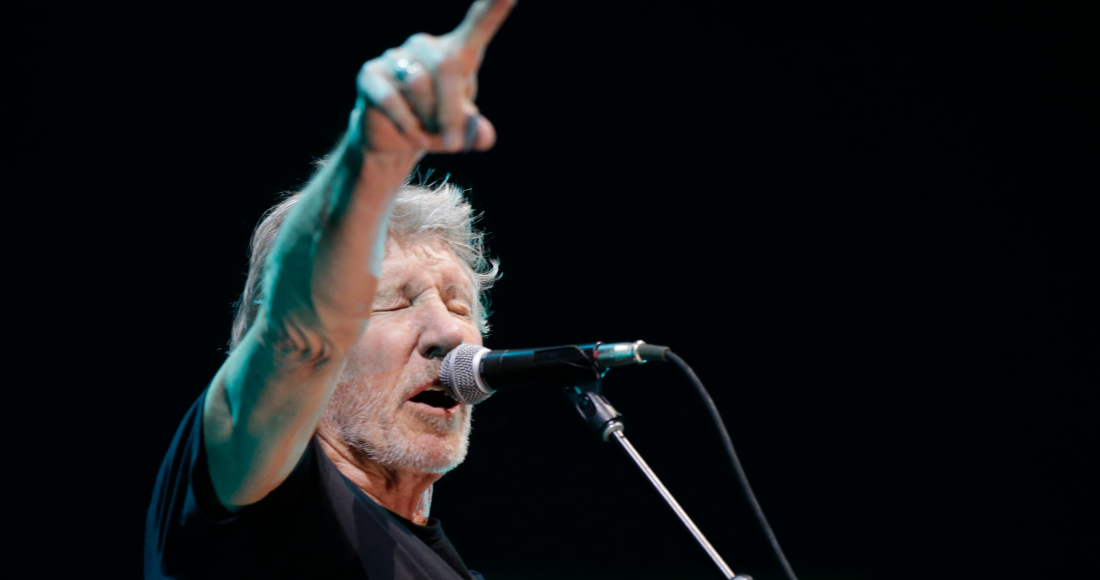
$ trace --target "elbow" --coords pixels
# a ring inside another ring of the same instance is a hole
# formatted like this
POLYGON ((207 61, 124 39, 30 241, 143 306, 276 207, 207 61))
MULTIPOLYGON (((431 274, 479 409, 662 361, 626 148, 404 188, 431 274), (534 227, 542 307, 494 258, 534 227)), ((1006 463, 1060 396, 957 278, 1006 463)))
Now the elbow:
POLYGON ((293 315, 284 315, 275 320, 267 319, 257 323, 256 336, 258 342, 270 352, 276 365, 286 367, 302 367, 317 368, 342 359, 351 348, 352 344, 346 344, 332 333, 319 328, 320 325, 310 324, 293 315))

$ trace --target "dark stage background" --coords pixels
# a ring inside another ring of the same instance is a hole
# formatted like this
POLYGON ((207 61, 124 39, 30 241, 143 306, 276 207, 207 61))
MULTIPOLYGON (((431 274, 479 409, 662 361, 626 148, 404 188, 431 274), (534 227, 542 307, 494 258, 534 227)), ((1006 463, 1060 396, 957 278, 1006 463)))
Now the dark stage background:
MULTIPOLYGON (((756 491, 796 571, 805 579, 918 577, 1067 577, 1096 545, 1092 438, 1096 435, 1095 360, 1095 213, 1095 117, 1085 93, 1096 51, 1083 14, 1054 8, 884 9, 774 7, 768 10, 692 3, 522 2, 487 52, 478 104, 499 130, 499 144, 491 153, 426 158, 422 166, 469 189, 505 275, 493 293, 493 348, 641 339, 670 346, 696 368, 722 410, 756 491)), ((243 284, 250 229, 280 192, 300 187, 345 127, 359 64, 417 31, 444 33, 462 18, 465 2, 362 3, 261 9, 158 7, 157 11, 54 7, 34 21, 31 111, 39 115, 36 189, 53 214, 79 225, 55 239, 73 265, 56 283, 79 310, 52 324, 55 395, 88 420, 89 430, 52 447, 81 465, 79 482, 61 478, 65 520, 81 527, 78 564, 134 577, 140 568, 144 514, 159 463, 179 420, 223 361, 233 304, 243 284), (55 337, 76 331, 86 362, 73 362, 55 337)), ((619 451, 593 437, 560 394, 535 390, 501 395, 478 407, 469 461, 437 484, 433 508, 468 563, 491 579, 590 578, 682 579, 716 577, 706 557, 619 451)), ((611 372, 605 392, 626 417, 629 436, 734 569, 765 580, 781 577, 691 385, 669 367, 649 365, 611 372)))

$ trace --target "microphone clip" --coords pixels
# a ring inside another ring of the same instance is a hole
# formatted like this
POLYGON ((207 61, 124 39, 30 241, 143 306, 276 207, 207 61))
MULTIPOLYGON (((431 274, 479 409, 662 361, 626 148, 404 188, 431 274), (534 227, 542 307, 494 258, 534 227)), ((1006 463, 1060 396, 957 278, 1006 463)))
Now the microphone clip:
POLYGON ((599 434, 603 441, 607 442, 614 432, 624 431, 625 427, 622 421, 622 416, 600 393, 600 381, 582 385, 564 388, 563 393, 574 405, 582 417, 595 432, 599 434))

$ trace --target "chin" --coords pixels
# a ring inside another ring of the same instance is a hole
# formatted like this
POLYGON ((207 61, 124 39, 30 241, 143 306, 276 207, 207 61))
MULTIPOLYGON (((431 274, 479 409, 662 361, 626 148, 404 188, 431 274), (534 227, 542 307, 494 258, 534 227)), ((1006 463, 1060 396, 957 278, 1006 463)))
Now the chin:
POLYGON ((414 439, 406 449, 399 467, 430 473, 444 474, 450 471, 462 463, 466 457, 468 450, 468 431, 450 436, 443 440, 435 435, 423 435, 414 439))
POLYGON ((343 434, 345 443, 380 465, 389 469, 415 470, 425 473, 444 474, 455 468, 465 460, 468 450, 471 423, 468 412, 458 426, 446 430, 426 429, 411 430, 407 425, 389 424, 380 429, 372 429, 370 433, 365 433, 356 428, 346 429, 343 434))
POLYGON ((427 473, 443 474, 457 467, 466 457, 471 426, 471 408, 466 407, 449 417, 417 412, 412 408, 399 405, 392 412, 385 412, 386 402, 377 396, 355 396, 351 391, 338 388, 326 412, 324 421, 351 450, 388 469, 410 469, 427 473))
POLYGON ((389 467, 412 469, 428 473, 445 473, 453 469, 463 462, 467 454, 471 427, 471 418, 470 407, 462 409, 452 417, 448 418, 412 412, 409 422, 399 421, 398 432, 387 438, 389 446, 393 451, 385 464, 389 467))
POLYGON ((411 433, 407 432, 393 433, 378 444, 366 444, 367 449, 360 449, 367 452, 372 459, 384 467, 391 469, 413 470, 428 473, 444 474, 461 464, 467 455, 469 430, 467 422, 463 429, 447 434, 432 432, 411 433))

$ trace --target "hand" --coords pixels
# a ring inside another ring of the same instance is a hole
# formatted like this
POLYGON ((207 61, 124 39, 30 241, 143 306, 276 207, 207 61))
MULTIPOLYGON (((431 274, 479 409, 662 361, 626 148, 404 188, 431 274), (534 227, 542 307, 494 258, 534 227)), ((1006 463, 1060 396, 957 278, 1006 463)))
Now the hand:
POLYGON ((474 102, 477 89, 476 76, 482 61, 485 49, 515 4, 515 0, 477 0, 471 6, 461 24, 451 32, 438 37, 421 33, 412 36, 403 44, 364 64, 357 78, 359 97, 355 117, 362 115, 364 137, 363 146, 366 151, 397 154, 430 152, 453 153, 470 149, 484 151, 492 147, 496 138, 495 128, 479 111, 474 102))

